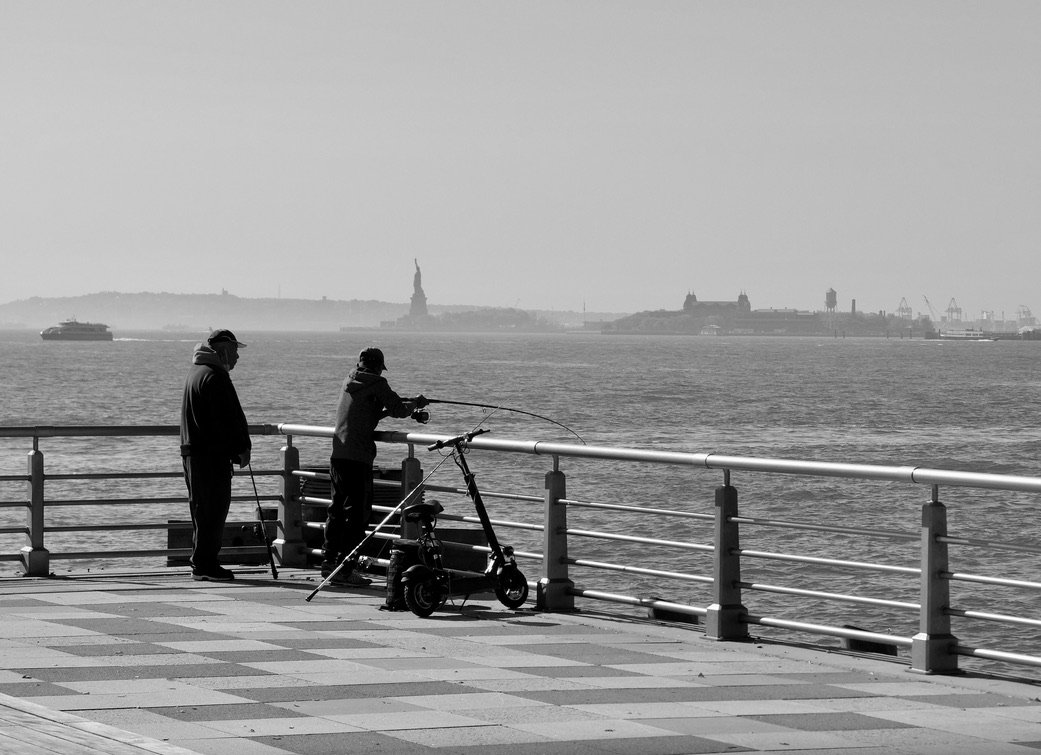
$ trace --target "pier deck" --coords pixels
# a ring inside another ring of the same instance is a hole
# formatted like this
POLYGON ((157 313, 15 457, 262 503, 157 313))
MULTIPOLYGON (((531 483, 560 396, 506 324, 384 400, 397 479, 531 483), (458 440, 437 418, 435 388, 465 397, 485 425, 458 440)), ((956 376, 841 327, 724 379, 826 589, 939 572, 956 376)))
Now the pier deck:
POLYGON ((475 600, 420 619, 408 612, 381 612, 385 592, 378 583, 368 589, 328 588, 309 603, 303 599, 317 584, 314 572, 285 569, 276 583, 264 569, 240 571, 236 583, 193 583, 182 568, 131 575, 79 574, 50 579, 0 579, 0 737, 3 753, 256 754, 488 752, 489 746, 523 754, 782 752, 845 753, 1037 753, 1041 748, 1041 685, 970 674, 956 677, 914 675, 896 661, 766 642, 720 643, 706 639, 697 627, 626 618, 592 610, 565 615, 506 610, 493 599, 475 600))

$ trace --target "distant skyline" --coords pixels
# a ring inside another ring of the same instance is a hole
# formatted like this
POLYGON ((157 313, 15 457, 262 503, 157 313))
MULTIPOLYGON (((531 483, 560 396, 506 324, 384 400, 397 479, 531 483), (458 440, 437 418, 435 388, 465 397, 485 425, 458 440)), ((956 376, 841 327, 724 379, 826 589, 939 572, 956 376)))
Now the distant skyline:
POLYGON ((429 303, 624 312, 678 308, 689 291, 702 300, 732 300, 745 291, 754 306, 823 310, 826 289, 838 291, 838 310, 895 311, 903 298, 915 312, 944 311, 953 297, 969 319, 986 310, 1012 318, 1021 304, 1041 313, 1037 282, 1041 268, 1041 2, 792 1, 780 2, 341 2, 61 0, 0 0, 0 247, 3 251, 0 302, 107 292, 232 293, 244 297, 408 301, 417 257, 429 303))

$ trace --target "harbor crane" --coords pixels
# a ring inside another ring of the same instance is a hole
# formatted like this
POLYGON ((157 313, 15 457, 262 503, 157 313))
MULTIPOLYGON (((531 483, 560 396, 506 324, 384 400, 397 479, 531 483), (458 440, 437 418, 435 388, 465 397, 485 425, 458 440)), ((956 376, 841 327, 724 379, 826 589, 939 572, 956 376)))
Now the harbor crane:
POLYGON ((940 318, 938 317, 929 300, 924 294, 923 298, 928 309, 934 325, 938 328, 941 323, 940 318))
POLYGON ((900 300, 899 306, 896 311, 896 315, 898 319, 909 320, 913 319, 913 312, 905 297, 900 300))
POLYGON ((949 302, 947 310, 948 321, 952 323, 957 322, 961 322, 963 311, 957 303, 954 297, 949 302))

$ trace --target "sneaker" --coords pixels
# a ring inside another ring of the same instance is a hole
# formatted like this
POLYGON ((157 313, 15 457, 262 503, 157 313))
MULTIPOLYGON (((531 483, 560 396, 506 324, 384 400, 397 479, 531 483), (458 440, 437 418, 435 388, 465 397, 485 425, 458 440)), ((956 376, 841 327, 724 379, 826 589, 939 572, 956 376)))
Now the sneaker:
MULTIPOLYGON (((361 576, 354 570, 349 570, 345 568, 335 573, 330 581, 330 584, 345 586, 365 587, 371 584, 371 580, 361 576)), ((323 579, 326 579, 336 571, 338 565, 327 561, 322 563, 321 572, 323 579)))
POLYGON ((203 570, 199 570, 193 569, 192 574, 193 580, 200 581, 206 581, 225 582, 234 580, 234 573, 228 569, 218 566, 211 569, 203 570))
POLYGON ((371 579, 361 576, 357 572, 352 570, 345 579, 345 584, 351 586, 360 587, 364 587, 368 586, 372 583, 371 579))

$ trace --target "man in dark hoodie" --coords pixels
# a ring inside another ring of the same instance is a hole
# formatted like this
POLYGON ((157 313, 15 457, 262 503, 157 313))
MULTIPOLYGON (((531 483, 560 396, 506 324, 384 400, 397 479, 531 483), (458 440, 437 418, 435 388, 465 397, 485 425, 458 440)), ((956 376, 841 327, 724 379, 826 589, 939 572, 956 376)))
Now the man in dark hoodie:
POLYGON ((219 329, 212 332, 205 343, 197 344, 191 369, 187 375, 183 397, 180 426, 181 452, 193 528, 192 575, 195 580, 226 581, 234 579, 234 573, 220 566, 218 556, 223 540, 223 533, 230 506, 233 463, 243 467, 250 463, 251 441, 246 420, 229 373, 238 362, 238 350, 244 346, 230 330, 219 329))
MULTIPOLYGON (((371 515, 373 495, 373 466, 377 451, 373 435, 379 422, 385 416, 405 418, 428 403, 422 396, 412 399, 402 399, 381 375, 386 369, 383 352, 371 346, 360 353, 357 365, 344 380, 339 398, 330 465, 331 493, 332 502, 328 510, 323 551, 322 575, 327 578, 364 538, 371 515)), ((370 580, 344 568, 333 579, 338 583, 359 586, 369 585, 370 580)))

